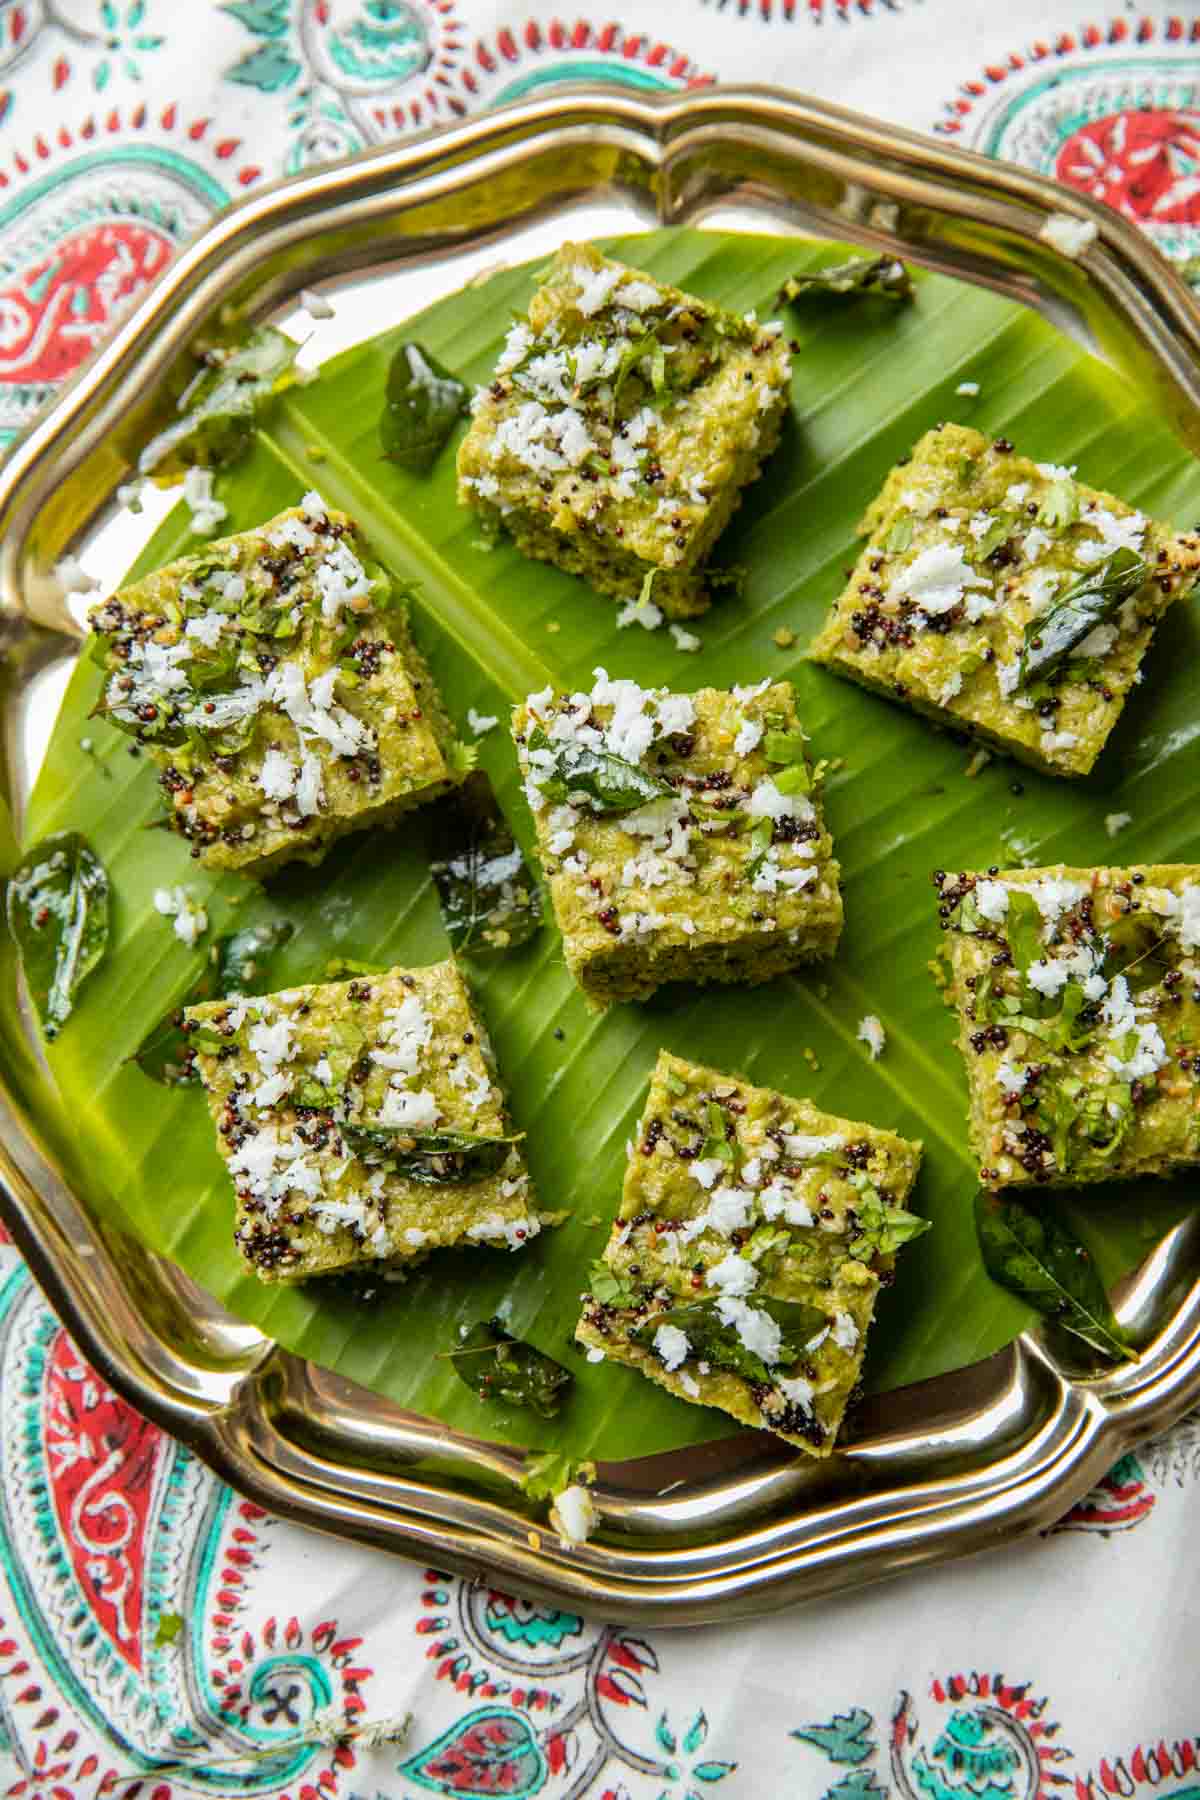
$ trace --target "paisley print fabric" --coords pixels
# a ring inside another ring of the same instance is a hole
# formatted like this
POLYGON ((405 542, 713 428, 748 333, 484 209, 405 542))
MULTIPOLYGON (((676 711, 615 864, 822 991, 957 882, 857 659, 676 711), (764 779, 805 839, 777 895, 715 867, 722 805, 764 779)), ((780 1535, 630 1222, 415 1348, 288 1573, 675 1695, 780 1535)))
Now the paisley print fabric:
MULTIPOLYGON (((1097 1800, 1146 1794, 1200 1800, 1200 1575, 1194 1550, 1200 1451, 1197 1419, 1123 1458, 1050 1534, 1026 1546, 781 1616, 683 1634, 630 1631, 304 1533, 262 1514, 112 1392, 80 1356, 11 1248, 0 1246, 0 1795, 28 1800, 261 1796, 265 1800, 418 1800, 427 1795, 542 1797, 546 1800, 883 1800, 1097 1800)), ((1086 17, 1040 0, 630 0, 615 16, 536 0, 0 0, 0 443, 12 439, 200 224, 258 183, 563 81, 600 78, 645 92, 770 79, 1023 163, 1116 207, 1174 257, 1200 251, 1200 20, 1194 7, 1121 6, 1086 17)))

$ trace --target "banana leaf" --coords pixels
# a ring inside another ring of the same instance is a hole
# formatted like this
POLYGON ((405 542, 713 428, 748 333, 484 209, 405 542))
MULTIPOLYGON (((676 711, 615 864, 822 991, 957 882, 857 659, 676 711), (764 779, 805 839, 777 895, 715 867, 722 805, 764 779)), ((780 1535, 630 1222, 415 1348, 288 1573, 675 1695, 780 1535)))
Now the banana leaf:
MULTIPOLYGON (((29 811, 26 838, 80 828, 106 864, 113 886, 112 948, 50 1052, 58 1139, 89 1196, 282 1344, 399 1402, 471 1432, 580 1456, 632 1457, 713 1438, 728 1428, 719 1415, 681 1403, 628 1371, 586 1363, 569 1343, 588 1264, 601 1250, 619 1194, 625 1150, 660 1045, 924 1140, 927 1156, 915 1203, 934 1228, 904 1253, 873 1332, 867 1385, 880 1391, 966 1365, 1010 1341, 1032 1315, 986 1276, 976 1247, 962 1071, 929 962, 939 943, 930 870, 1018 862, 1197 859, 1197 812, 1179 803, 1200 784, 1199 628, 1186 604, 1171 612, 1096 776, 1073 787, 996 759, 975 775, 963 743, 806 663, 804 653, 854 556, 854 524, 891 465, 937 419, 970 422, 1181 524, 1200 518, 1200 471, 1130 386, 1025 308, 943 277, 917 275, 915 303, 897 307, 863 295, 790 310, 786 327, 797 339, 792 416, 780 447, 719 545, 719 561, 746 568, 745 586, 699 621, 700 653, 681 654, 665 631, 617 630, 614 606, 572 578, 487 542, 454 497, 453 442, 428 475, 385 460, 378 430, 390 358, 411 339, 472 384, 486 378, 512 310, 526 305, 533 269, 504 270, 327 363, 316 384, 283 395, 245 462, 217 482, 234 530, 254 525, 313 486, 356 516, 382 558, 421 587, 414 623, 453 714, 498 713, 549 681, 586 685, 593 667, 682 688, 791 677, 816 756, 836 759, 825 801, 844 871, 847 929, 836 961, 761 990, 669 988, 646 1004, 589 1015, 567 976, 552 925, 512 955, 478 962, 476 982, 543 1204, 571 1216, 519 1257, 484 1251, 442 1255, 403 1285, 380 1286, 369 1304, 335 1285, 264 1287, 242 1269, 231 1244, 231 1197, 200 1094, 152 1085, 128 1059, 157 1020, 189 988, 204 950, 184 950, 152 905, 156 886, 190 882, 209 910, 211 936, 276 915, 296 927, 277 964, 279 985, 319 978, 331 956, 419 966, 448 952, 429 872, 436 820, 418 813, 397 832, 344 841, 320 869, 284 872, 263 889, 203 873, 180 841, 146 827, 160 812, 152 767, 119 736, 86 722, 99 677, 85 664, 74 674, 29 811), (434 1352, 491 1315, 576 1373, 573 1396, 553 1423, 481 1403, 434 1352), (867 1012, 883 1019, 888 1047, 873 1063, 855 1032, 867 1012), (1102 821, 1115 810, 1135 819, 1114 847, 1102 821), (787 650, 773 642, 780 626, 797 635, 787 650), (955 395, 961 381, 979 383, 977 399, 955 395)), ((830 248, 788 239, 670 230, 615 241, 615 254, 721 304, 773 317, 783 281, 833 259, 830 248)), ((1083 1233, 1107 1282, 1134 1265, 1194 1196, 1183 1183, 1134 1185, 1053 1203, 1083 1233)), ((482 738, 481 759, 527 852, 532 830, 502 727, 482 738)), ((189 522, 180 508, 160 529, 134 571, 149 569, 185 547, 189 522)))

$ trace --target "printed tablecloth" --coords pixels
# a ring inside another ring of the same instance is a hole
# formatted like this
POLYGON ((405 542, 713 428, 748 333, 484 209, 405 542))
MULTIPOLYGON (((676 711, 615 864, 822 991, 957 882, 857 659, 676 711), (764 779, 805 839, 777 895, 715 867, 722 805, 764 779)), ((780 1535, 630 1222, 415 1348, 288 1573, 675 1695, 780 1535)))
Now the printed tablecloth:
MULTIPOLYGON (((1200 1800, 1200 1565, 1195 1554, 1200 1414, 1118 1465, 1054 1533, 1025 1546, 749 1625, 652 1635, 616 1628, 307 1534, 262 1514, 114 1395, 83 1361, 10 1247, 0 1253, 0 1794, 54 1800, 130 1795, 418 1800, 424 1794, 584 1800, 877 1800, 1022 1800, 1150 1794, 1200 1800)), ((1200 250, 1200 12, 1118 8, 1083 18, 1054 0, 626 0, 620 17, 566 12, 538 0, 0 0, 0 439, 7 440, 106 333, 114 313, 216 209, 266 179, 568 79, 603 77, 644 91, 770 78, 1048 172, 1134 218, 1172 255, 1200 250)))

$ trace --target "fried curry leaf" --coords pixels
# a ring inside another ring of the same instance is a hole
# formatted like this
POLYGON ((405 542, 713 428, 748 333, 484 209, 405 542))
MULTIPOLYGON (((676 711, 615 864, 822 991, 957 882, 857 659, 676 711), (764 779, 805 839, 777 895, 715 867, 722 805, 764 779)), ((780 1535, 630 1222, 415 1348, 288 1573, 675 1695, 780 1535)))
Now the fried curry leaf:
POLYGON ((384 456, 404 468, 426 473, 433 466, 466 406, 468 394, 467 386, 450 372, 432 354, 414 342, 403 342, 394 353, 388 371, 385 406, 379 426, 384 456))
POLYGON ((460 1379, 482 1400, 530 1409, 547 1420, 557 1416, 574 1383, 574 1374, 543 1352, 510 1334, 496 1317, 470 1326, 454 1348, 446 1353, 460 1379))
POLYGON ((109 937, 110 891, 106 870, 80 833, 69 831, 47 837, 31 850, 7 883, 7 918, 20 958, 28 988, 47 1038, 54 1038, 72 1011, 79 988, 105 955, 109 937))
POLYGON ((584 794, 596 812, 615 813, 634 809, 652 800, 673 796, 675 790, 665 781, 649 774, 637 765, 615 755, 576 745, 554 744, 540 727, 535 727, 529 738, 530 751, 549 751, 555 760, 549 779, 539 781, 540 791, 549 799, 563 801, 575 794, 584 794))
POLYGON ((200 1082, 194 1059, 195 1049, 207 1046, 182 1029, 182 1010, 217 998, 265 993, 272 987, 271 963, 276 952, 292 938, 294 927, 283 920, 261 923, 221 937, 211 944, 205 968, 179 1003, 145 1038, 133 1058, 145 1074, 166 1086, 192 1085, 200 1082))
POLYGON ((977 1234, 984 1265, 991 1279, 1110 1359, 1132 1359, 1134 1355, 1115 1316, 1088 1251, 1058 1219, 1013 1197, 981 1191, 976 1196, 975 1210, 977 1234))
POLYGON ((239 460, 248 451, 257 421, 275 395, 288 385, 300 345, 273 327, 263 324, 249 329, 232 342, 198 345, 192 352, 200 367, 176 404, 181 417, 158 434, 144 447, 138 462, 139 472, 159 480, 175 478, 189 467, 224 468, 239 460))
POLYGON ((1141 587, 1150 574, 1149 565, 1130 548, 1122 546, 1092 572, 1081 578, 1042 615, 1026 624, 1019 662, 1017 687, 1023 688, 1050 675, 1097 626, 1107 622, 1141 587))
POLYGON ((652 1348, 656 1332, 665 1325, 686 1333, 689 1359, 708 1361, 713 1367, 727 1370, 751 1381, 772 1381, 775 1375, 786 1373, 803 1355, 811 1339, 829 1324, 822 1310, 804 1303, 756 1295, 750 1303, 758 1310, 766 1313, 781 1328, 780 1356, 770 1365, 743 1344, 736 1325, 725 1323, 713 1301, 686 1303, 655 1313, 631 1329, 630 1336, 637 1343, 652 1348))
POLYGON ((871 258, 854 258, 842 263, 789 278, 780 290, 780 302, 787 303, 809 298, 874 293, 895 301, 909 301, 913 296, 913 284, 907 267, 895 257, 880 256, 871 258))
POLYGON ((542 895, 508 826, 487 789, 487 802, 474 803, 476 789, 482 794, 487 778, 474 776, 471 795, 445 813, 453 852, 430 866, 447 936, 455 952, 502 952, 521 946, 537 933, 542 924, 542 895))
POLYGON ((348 1150, 357 1156, 382 1165, 403 1178, 426 1185, 470 1184, 487 1178, 503 1167, 515 1138, 479 1136, 453 1132, 417 1134, 404 1127, 390 1127, 382 1124, 360 1125, 339 1122, 339 1130, 348 1150))

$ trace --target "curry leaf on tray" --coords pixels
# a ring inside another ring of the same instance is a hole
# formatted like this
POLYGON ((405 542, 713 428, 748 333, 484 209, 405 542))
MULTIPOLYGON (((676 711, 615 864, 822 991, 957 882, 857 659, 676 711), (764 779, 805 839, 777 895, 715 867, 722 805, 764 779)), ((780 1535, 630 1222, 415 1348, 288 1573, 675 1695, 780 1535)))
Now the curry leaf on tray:
POLYGON ((443 1354, 451 1361, 458 1377, 484 1401, 529 1408, 548 1420, 557 1416, 575 1381, 571 1372, 536 1347, 514 1337, 496 1317, 463 1329, 456 1346, 443 1354))
POLYGON ((497 1172, 505 1165, 513 1138, 481 1136, 455 1132, 414 1133, 406 1127, 339 1123, 339 1131, 348 1149, 355 1155, 385 1167, 405 1179, 430 1186, 475 1183, 497 1172))
POLYGON ((689 1357, 707 1361, 715 1368, 727 1370, 752 1381, 771 1381, 774 1373, 785 1374, 802 1357, 809 1342, 826 1328, 828 1321, 820 1309, 803 1303, 755 1295, 752 1305, 768 1314, 781 1329, 780 1355, 771 1367, 757 1354, 743 1344, 736 1325, 724 1322, 713 1301, 686 1302, 651 1315, 630 1330, 632 1341, 652 1349, 657 1331, 664 1326, 675 1328, 687 1335, 689 1357))
POLYGON ((48 1038, 54 1038, 71 1013, 79 988, 105 955, 109 936, 109 882, 105 869, 80 833, 69 831, 49 836, 30 850, 7 884, 7 919, 20 956, 28 988, 48 1038))
POLYGON ((145 1038, 133 1057, 145 1074, 168 1087, 199 1083, 194 1057, 196 1040, 182 1029, 182 1010, 216 998, 266 993, 272 986, 272 963, 275 953, 292 938, 294 926, 283 920, 254 925, 221 937, 211 944, 205 968, 179 1003, 145 1038))
POLYGON ((535 727, 529 738, 529 750, 550 752, 555 763, 547 779, 539 779, 538 786, 547 798, 562 801, 575 794, 583 794, 597 812, 615 813, 632 810, 650 801, 674 795, 674 789, 667 782, 619 756, 581 746, 554 743, 540 727, 535 727))
POLYGON ((1044 614, 1026 624, 1020 655, 1017 686, 1021 688, 1050 675, 1097 627, 1109 621, 1125 602, 1134 596, 1150 575, 1149 565, 1131 549, 1122 545, 1102 564, 1072 585, 1044 614))
POLYGON ((384 456, 404 468, 423 472, 432 467, 465 409, 469 390, 425 348, 413 342, 404 342, 393 354, 388 372, 385 406, 379 427, 384 456))
POLYGON ((521 946, 537 933, 542 923, 541 893, 483 775, 475 773, 461 791, 456 803, 443 807, 445 856, 430 866, 447 936, 455 952, 502 952, 521 946))
POLYGON ((884 256, 855 259, 790 277, 781 288, 779 298, 784 304, 813 297, 841 296, 873 292, 895 301, 908 301, 914 296, 912 280, 906 265, 894 257, 884 256))
POLYGON ((1034 1309, 1113 1360, 1134 1358, 1114 1314, 1089 1252, 1061 1221, 1049 1212, 1009 1195, 996 1195, 981 1189, 975 1203, 977 1235, 984 1264, 991 1279, 1026 1301, 1034 1309))
POLYGON ((172 478, 192 466, 219 469, 239 460, 248 450, 257 420, 273 398, 288 382, 300 344, 268 325, 259 325, 246 330, 231 341, 197 345, 192 353, 199 367, 176 404, 181 417, 151 440, 139 456, 139 473, 158 479, 172 478))

